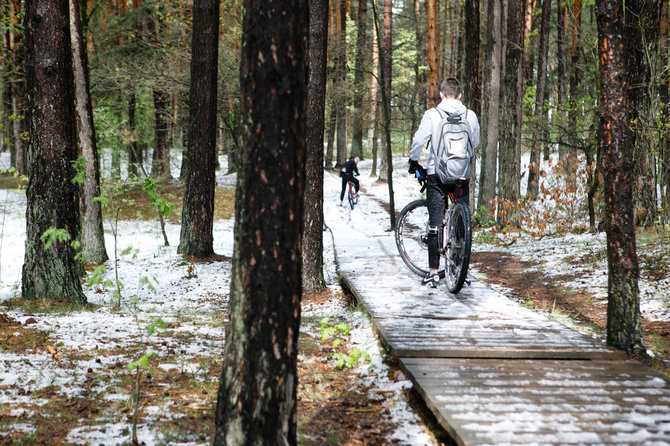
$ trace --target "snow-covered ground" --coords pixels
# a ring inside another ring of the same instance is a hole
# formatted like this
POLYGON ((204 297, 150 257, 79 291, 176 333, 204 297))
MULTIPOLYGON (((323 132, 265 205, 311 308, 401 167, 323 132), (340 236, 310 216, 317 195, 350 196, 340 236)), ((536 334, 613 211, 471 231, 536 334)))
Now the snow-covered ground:
MULTIPOLYGON (((17 322, 44 330, 58 351, 72 353, 58 362, 45 350, 34 349, 17 354, 6 352, 0 345, 0 407, 9 408, 9 416, 29 415, 23 407, 37 408, 48 403, 48 398, 39 396, 41 390, 53 387, 64 397, 75 397, 94 392, 110 404, 131 404, 131 393, 121 385, 120 375, 130 373, 126 368, 130 356, 112 352, 155 352, 153 366, 165 371, 177 368, 202 379, 212 379, 201 373, 202 357, 222 358, 225 340, 223 323, 226 312, 231 265, 228 261, 192 264, 176 253, 180 227, 169 223, 166 230, 171 246, 165 248, 158 223, 153 221, 120 221, 118 228, 118 249, 119 255, 118 274, 123 286, 120 311, 114 308, 117 301, 110 287, 84 286, 89 303, 97 305, 97 310, 63 314, 27 313, 19 309, 0 312, 17 322), (169 328, 160 337, 147 335, 146 327, 159 319, 166 322, 169 328), (81 370, 97 375, 99 382, 92 389, 86 386, 90 375, 81 370), (170 352, 179 351, 179 359, 176 363, 170 352)), ((410 409, 404 389, 412 386, 409 380, 395 376, 383 361, 385 354, 375 336, 369 319, 362 312, 352 311, 342 300, 305 305, 302 315, 315 321, 326 317, 346 323, 351 329, 347 344, 368 353, 370 360, 361 362, 353 369, 363 384, 385 395, 386 418, 398 428, 388 439, 411 445, 434 445, 434 441, 421 425, 418 416, 410 409)), ((0 190, 0 302, 20 296, 21 269, 24 256, 26 199, 24 191, 0 190)), ((72 427, 67 438, 69 444, 127 444, 129 424, 106 419, 102 412, 95 424, 72 427)), ((155 428, 155 421, 176 418, 181 415, 172 411, 174 402, 168 401, 159 406, 144 407, 145 421, 138 426, 138 439, 146 445, 165 444, 164 434, 155 428)), ((214 223, 214 249, 217 254, 233 257, 233 220, 219 220, 214 223)), ((327 280, 331 287, 338 287, 332 239, 326 235, 324 253, 327 280)), ((0 424, 0 437, 16 430, 34 434, 36 427, 27 423, 0 424)), ((217 184, 234 185, 236 179, 221 172, 217 174, 217 184)), ((109 253, 113 252, 114 239, 105 221, 106 246, 109 253)), ((303 328, 313 337, 320 337, 318 324, 303 324, 303 328)), ((114 264, 108 260, 106 278, 114 279, 114 264)), ((208 444, 208 441, 182 443, 171 440, 169 444, 208 444)))
MULTIPOLYGON (((105 378, 95 388, 108 401, 130 401, 130 393, 119 386, 115 364, 128 359, 106 353, 120 348, 135 349, 140 345, 158 354, 155 366, 165 370, 176 367, 197 374, 202 356, 221 357, 225 340, 222 319, 226 309, 230 275, 230 262, 220 262, 192 264, 176 253, 180 226, 168 224, 166 230, 172 246, 164 248, 158 224, 151 221, 121 221, 118 230, 119 252, 128 251, 119 259, 119 276, 123 284, 121 312, 114 310, 115 299, 112 290, 97 286, 85 288, 88 301, 99 306, 97 310, 60 314, 26 314, 19 310, 6 311, 8 316, 22 323, 30 322, 48 332, 60 350, 77 351, 80 358, 71 363, 57 362, 45 351, 33 351, 20 355, 6 353, 0 347, 0 405, 13 406, 29 402, 35 407, 48 401, 25 394, 56 385, 67 396, 83 394, 86 375, 77 371, 90 369, 105 378), (169 336, 151 337, 146 334, 145 327, 160 317, 171 325, 169 336), (162 360, 171 349, 182 352, 179 363, 162 360)), ((575 279, 566 286, 585 289, 602 301, 606 300, 607 271, 604 234, 558 235, 536 239, 523 234, 511 245, 474 244, 473 249, 505 251, 534 262, 537 268, 547 275, 569 275, 575 279), (567 260, 576 258, 590 259, 587 264, 567 260)), ((417 423, 418 417, 409 407, 402 389, 411 386, 410 381, 392 378, 368 318, 359 312, 352 311, 340 302, 328 302, 320 305, 308 304, 303 310, 304 317, 328 317, 346 322, 351 328, 350 344, 370 354, 372 361, 363 363, 354 370, 376 390, 393 391, 387 402, 392 401, 389 417, 398 427, 393 437, 403 444, 435 444, 417 423)), ((23 191, 0 190, 0 302, 19 296, 24 251, 26 198, 23 191)), ((339 206, 340 178, 327 172, 325 182, 326 220, 346 219, 354 231, 362 223, 385 230, 390 226, 388 215, 380 210, 378 201, 388 202, 388 186, 370 177, 371 161, 365 160, 359 164, 361 184, 365 192, 354 211, 339 206)), ((66 441, 76 444, 120 444, 127 441, 127 425, 101 420, 97 425, 73 427, 66 441)), ((640 284, 643 315, 650 320, 669 320, 670 279, 651 283, 643 277, 640 284)), ((404 157, 394 161, 395 210, 419 197, 419 185, 406 173, 407 161, 404 157)), ((233 256, 233 221, 215 221, 214 230, 215 253, 233 256)), ((332 240, 326 235, 324 257, 328 266, 326 273, 330 286, 337 287, 332 240)), ((148 445, 161 443, 161 432, 155 431, 150 420, 138 426, 139 439, 148 445)), ((145 407, 145 413, 157 419, 172 417, 169 402, 163 406, 145 407)), ((216 178, 219 184, 234 185, 234 176, 225 176, 223 168, 216 178)), ((106 247, 111 253, 114 242, 106 222, 106 247)), ((36 428, 27 423, 10 427, 30 432, 36 428)), ((108 279, 113 277, 113 263, 106 263, 108 279)), ((303 327, 317 337, 318 327, 303 327)), ((0 423, 0 439, 4 428, 0 423)))

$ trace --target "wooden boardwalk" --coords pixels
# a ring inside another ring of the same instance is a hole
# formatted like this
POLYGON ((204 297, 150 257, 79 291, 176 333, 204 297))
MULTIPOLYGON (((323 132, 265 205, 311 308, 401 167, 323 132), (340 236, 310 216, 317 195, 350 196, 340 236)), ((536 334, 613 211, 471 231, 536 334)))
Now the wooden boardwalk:
POLYGON ((384 345, 399 361, 430 409, 445 429, 459 445, 552 444, 670 445, 670 382, 661 375, 594 340, 514 302, 476 280, 456 297, 448 294, 444 285, 437 289, 422 288, 417 277, 406 268, 397 254, 392 234, 358 227, 355 231, 346 221, 328 222, 335 240, 336 259, 343 280, 370 315, 384 345))

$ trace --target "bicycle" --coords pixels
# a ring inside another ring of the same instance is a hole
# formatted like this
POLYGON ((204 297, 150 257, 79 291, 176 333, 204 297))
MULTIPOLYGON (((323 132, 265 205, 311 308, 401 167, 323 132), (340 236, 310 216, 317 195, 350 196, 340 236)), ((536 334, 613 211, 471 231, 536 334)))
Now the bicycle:
POLYGON ((353 210, 358 201, 359 196, 358 195, 355 191, 355 186, 353 182, 348 180, 347 185, 347 196, 348 200, 351 210, 353 210))
MULTIPOLYGON (((454 195, 450 191, 443 221, 442 230, 438 232, 438 241, 440 248, 440 254, 444 259, 445 268, 438 271, 440 278, 445 278, 448 291, 453 294, 458 293, 466 282, 466 278, 470 260, 472 236, 471 215, 467 203, 456 201, 454 195)), ((420 276, 425 276, 428 272, 427 247, 429 219, 428 215, 427 200, 421 199, 410 202, 402 209, 398 217, 395 234, 396 245, 402 259, 409 269, 420 276)))

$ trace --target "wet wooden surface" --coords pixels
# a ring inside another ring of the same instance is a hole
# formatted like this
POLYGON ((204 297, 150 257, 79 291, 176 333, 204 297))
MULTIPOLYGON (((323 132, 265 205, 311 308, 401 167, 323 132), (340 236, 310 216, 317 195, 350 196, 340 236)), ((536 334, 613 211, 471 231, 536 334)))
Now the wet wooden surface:
POLYGON ((670 445, 670 384, 663 376, 637 362, 628 360, 622 352, 608 348, 603 342, 577 332, 505 297, 476 279, 457 296, 449 295, 443 283, 439 289, 427 289, 419 284, 420 278, 409 271, 398 257, 392 233, 369 233, 337 223, 332 226, 339 271, 345 284, 369 313, 384 345, 397 358, 427 405, 447 432, 461 445, 564 444, 670 445))

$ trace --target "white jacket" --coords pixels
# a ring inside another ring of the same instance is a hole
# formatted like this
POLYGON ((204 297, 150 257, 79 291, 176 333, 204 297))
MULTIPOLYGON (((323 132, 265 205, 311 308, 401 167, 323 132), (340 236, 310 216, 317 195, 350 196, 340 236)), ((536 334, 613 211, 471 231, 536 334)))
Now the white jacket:
MULTIPOLYGON (((421 157, 421 153, 430 139, 439 123, 444 116, 443 112, 442 116, 434 107, 425 112, 418 128, 413 138, 410 153, 410 160, 419 161, 421 157)), ((437 107, 444 112, 451 113, 459 113, 464 116, 470 126, 471 134, 469 135, 473 150, 479 145, 480 128, 477 116, 472 110, 467 109, 463 103, 457 99, 443 99, 437 107)), ((435 174, 435 166, 431 150, 428 157, 425 167, 428 175, 435 174)))

